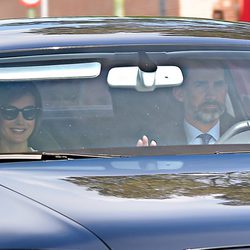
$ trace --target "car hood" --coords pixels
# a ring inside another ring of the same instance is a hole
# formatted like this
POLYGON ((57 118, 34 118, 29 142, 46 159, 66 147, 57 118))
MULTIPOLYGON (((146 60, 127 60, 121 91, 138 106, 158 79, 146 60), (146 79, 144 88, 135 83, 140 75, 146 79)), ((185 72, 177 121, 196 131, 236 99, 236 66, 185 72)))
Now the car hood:
MULTIPOLYGON (((0 184, 9 190, 26 197, 31 206, 35 207, 39 204, 83 226, 105 242, 111 249, 154 249, 156 245, 158 249, 182 249, 200 247, 213 247, 217 246, 250 244, 250 185, 249 154, 234 155, 206 156, 172 156, 111 159, 88 159, 82 160, 30 163, 3 164, 0 173, 0 184)), ((2 207, 8 206, 3 203, 2 207)))

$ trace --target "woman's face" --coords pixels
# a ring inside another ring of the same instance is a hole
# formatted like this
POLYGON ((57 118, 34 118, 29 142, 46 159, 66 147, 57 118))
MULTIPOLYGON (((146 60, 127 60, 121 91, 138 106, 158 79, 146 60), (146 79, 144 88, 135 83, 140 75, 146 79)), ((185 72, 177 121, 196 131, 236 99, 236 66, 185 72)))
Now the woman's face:
MULTIPOLYGON (((1 140, 5 141, 5 143, 13 144, 23 143, 27 143, 28 138, 29 138, 33 131, 35 126, 35 119, 28 120, 24 118, 22 112, 18 112, 18 116, 14 119, 13 119, 8 118, 7 120, 1 112, 0 119, 0 134, 1 140)), ((11 108, 15 107, 19 109, 22 109, 28 107, 35 107, 35 101, 33 96, 29 94, 27 94, 14 101, 9 103, 7 107, 11 107, 11 108)))

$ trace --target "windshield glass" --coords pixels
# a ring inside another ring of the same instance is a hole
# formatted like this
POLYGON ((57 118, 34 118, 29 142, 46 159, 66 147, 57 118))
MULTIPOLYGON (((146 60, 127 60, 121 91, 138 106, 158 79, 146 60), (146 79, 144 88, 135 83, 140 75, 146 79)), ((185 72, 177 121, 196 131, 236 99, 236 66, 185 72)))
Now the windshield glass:
POLYGON ((76 62, 62 60, 50 57, 48 62, 30 59, 24 63, 18 60, 8 63, 8 81, 4 76, 4 67, 0 68, 3 76, 0 82, 0 153, 6 153, 68 150, 75 150, 91 148, 107 148, 145 146, 150 145, 163 146, 205 144, 244 144, 250 142, 250 122, 248 121, 250 112, 250 87, 249 82, 250 74, 249 70, 250 62, 249 52, 215 51, 201 52, 145 52, 143 56, 137 53, 105 54, 84 55, 76 62), (84 69, 84 64, 95 63, 100 67, 96 69, 91 65, 94 74, 85 69, 75 77, 70 73, 64 72, 65 77, 57 72, 53 78, 53 67, 58 68, 58 64, 63 64, 63 71, 72 70, 79 60, 84 69), (38 74, 29 74, 29 71, 46 64, 50 67, 50 77, 46 79, 46 68, 38 74), (27 67, 23 78, 21 70, 16 70, 15 80, 10 78, 9 68, 27 67), (123 71, 114 71, 113 68, 121 68, 123 71), (111 72, 117 72, 113 76, 111 72))

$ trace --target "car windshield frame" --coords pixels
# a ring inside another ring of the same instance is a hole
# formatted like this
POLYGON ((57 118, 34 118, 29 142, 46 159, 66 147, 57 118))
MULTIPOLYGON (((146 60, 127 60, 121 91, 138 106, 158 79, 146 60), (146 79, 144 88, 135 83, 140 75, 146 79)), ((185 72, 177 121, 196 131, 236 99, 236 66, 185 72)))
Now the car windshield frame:
MULTIPOLYGON (((51 55, 32 55, 0 58, 0 68, 4 69, 6 67, 11 68, 15 68, 21 65, 23 67, 35 67, 41 65, 69 65, 81 63, 100 63, 102 66, 102 70, 99 76, 80 78, 80 80, 98 80, 107 81, 107 77, 109 70, 115 67, 136 66, 140 66, 140 55, 134 51, 120 52, 82 53, 70 53, 51 55)), ((238 48, 233 51, 229 50, 208 50, 201 48, 197 48, 197 50, 180 50, 167 51, 167 45, 165 50, 158 51, 148 50, 144 51, 157 66, 164 65, 175 66, 179 66, 178 62, 188 58, 188 60, 214 60, 226 62, 227 61, 248 61, 249 51, 243 49, 239 52, 238 48)), ((76 119, 76 117, 81 117, 85 115, 89 116, 100 117, 105 113, 107 119, 115 113, 112 104, 113 99, 107 97, 103 105, 97 104, 90 106, 81 114, 82 108, 79 110, 75 109, 72 114, 70 106, 58 109, 49 108, 49 104, 44 108, 43 113, 48 121, 56 118, 62 121, 64 119, 76 119)), ((135 135, 133 143, 123 144, 117 140, 115 144, 98 145, 97 143, 94 147, 85 147, 83 142, 82 147, 75 148, 63 146, 55 147, 53 143, 47 148, 38 149, 39 152, 58 152, 67 150, 80 152, 88 150, 97 152, 106 151, 113 155, 111 152, 117 152, 116 155, 124 155, 126 148, 130 148, 130 152, 136 146, 136 142, 140 137, 135 135)), ((206 148, 200 152, 209 153, 224 152, 223 147, 224 143, 221 145, 212 145, 199 147, 191 147, 191 145, 182 145, 173 151, 177 154, 183 154, 182 150, 191 154, 199 152, 198 148, 206 148), (214 149, 208 149, 209 147, 214 149)), ((225 152, 248 152, 248 149, 244 150, 244 146, 248 148, 247 140, 244 140, 241 146, 236 145, 240 143, 232 143, 225 152), (233 144, 236 144, 234 149, 233 144)), ((60 80, 56 79, 45 85, 45 80, 33 81, 40 86, 46 85, 48 93, 50 86, 55 85, 60 86, 60 80)), ((154 152, 158 151, 158 155, 163 151, 168 154, 168 148, 172 147, 175 148, 176 144, 160 144, 154 152), (162 150, 158 148, 165 148, 162 150)), ((241 104, 237 107, 243 122, 248 120, 249 114, 244 113, 244 109, 241 104)), ((144 148, 136 151, 139 155, 141 151, 146 150, 147 154, 156 154, 151 152, 152 148, 146 149, 144 148)), ((106 127, 103 133, 107 133, 105 139, 110 135, 107 134, 113 131, 111 127, 106 127)), ((117 91, 122 91, 129 92, 127 88, 125 87, 117 91)), ((65 79, 65 87, 70 79, 65 79)), ((39 131, 41 136, 45 135, 43 131, 39 131)), ((11 83, 15 84, 16 80, 12 79, 11 83)), ((0 84, 4 84, 6 81, 0 81, 0 84)), ((145 133, 142 132, 141 137, 147 132, 145 128, 145 133)), ((45 90, 42 97, 47 95, 45 90)), ((124 135, 121 134, 121 142, 124 135)), ((68 83, 68 87, 73 86, 68 83)), ((77 133, 75 133, 75 138, 77 137, 77 133)), ((161 88, 157 88, 158 92, 161 88)), ((107 122, 107 126, 111 124, 107 122)), ((129 129, 133 128, 130 125, 129 129)), ((64 126, 71 126, 69 124, 64 126)), ((70 143, 71 147, 73 142, 70 143)), ((133 155, 131 153, 127 155, 133 155)), ((126 101, 125 99, 123 106, 126 101)))

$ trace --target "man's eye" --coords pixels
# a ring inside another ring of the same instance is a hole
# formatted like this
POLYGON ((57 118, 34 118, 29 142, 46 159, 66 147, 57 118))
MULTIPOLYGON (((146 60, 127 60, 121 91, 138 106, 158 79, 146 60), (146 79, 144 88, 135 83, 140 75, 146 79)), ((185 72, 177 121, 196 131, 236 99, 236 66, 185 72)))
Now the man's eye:
POLYGON ((195 87, 205 87, 207 85, 207 81, 196 81, 195 83, 195 87))
POLYGON ((226 83, 222 80, 218 81, 216 81, 214 82, 215 86, 220 87, 220 86, 224 86, 225 84, 226 83))

